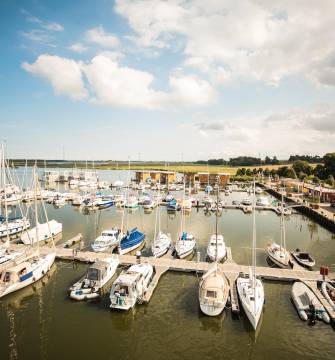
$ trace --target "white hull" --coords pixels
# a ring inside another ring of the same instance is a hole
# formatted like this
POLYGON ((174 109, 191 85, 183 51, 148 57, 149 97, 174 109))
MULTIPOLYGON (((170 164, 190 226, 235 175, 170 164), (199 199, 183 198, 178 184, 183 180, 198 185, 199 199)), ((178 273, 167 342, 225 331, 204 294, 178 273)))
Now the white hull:
POLYGON ((19 290, 34 283, 42 278, 50 269, 54 262, 55 258, 55 253, 52 253, 38 259, 39 263, 40 262, 37 267, 33 270, 33 272, 32 276, 27 279, 23 281, 16 282, 12 284, 3 286, 2 284, 0 287, 0 298, 14 292, 19 290))
MULTIPOLYGON (((48 226, 48 223, 38 224, 38 241, 45 241, 53 237, 54 236, 56 236, 62 232, 62 224, 54 220, 50 220, 48 226)), ((21 240, 25 245, 29 245, 37 242, 36 235, 36 227, 33 228, 26 232, 21 236, 21 240)))

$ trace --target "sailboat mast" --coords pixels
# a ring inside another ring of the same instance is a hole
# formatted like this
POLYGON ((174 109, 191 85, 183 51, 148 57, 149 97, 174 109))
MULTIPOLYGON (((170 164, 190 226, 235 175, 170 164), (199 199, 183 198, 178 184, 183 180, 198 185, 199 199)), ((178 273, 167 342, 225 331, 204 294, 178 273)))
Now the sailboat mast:
POLYGON ((3 179, 2 182, 4 189, 4 197, 5 213, 6 229, 7 233, 6 238, 6 245, 9 246, 10 242, 9 229, 8 214, 7 195, 6 173, 5 162, 4 147, 2 143, 1 148, 1 167, 3 179))
POLYGON ((38 228, 38 216, 37 199, 37 182, 36 169, 36 165, 35 165, 33 170, 34 184, 34 199, 35 207, 34 205, 35 215, 35 220, 36 238, 38 255, 39 257, 39 245, 38 228))
POLYGON ((216 213, 216 229, 215 227, 216 243, 215 258, 215 262, 217 262, 218 246, 218 214, 219 198, 219 186, 218 184, 217 191, 217 196, 216 213))
POLYGON ((252 239, 252 284, 254 295, 255 295, 256 272, 256 228, 255 199, 255 179, 254 177, 253 186, 253 203, 252 201, 253 207, 252 211, 253 215, 253 223, 252 228, 253 226, 252 239))

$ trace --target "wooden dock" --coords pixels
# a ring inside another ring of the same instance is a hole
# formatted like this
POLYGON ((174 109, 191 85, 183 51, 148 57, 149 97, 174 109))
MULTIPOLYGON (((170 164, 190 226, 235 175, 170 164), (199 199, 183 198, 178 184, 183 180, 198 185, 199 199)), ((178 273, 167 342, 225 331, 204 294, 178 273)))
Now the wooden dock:
POLYGON ((143 299, 144 303, 149 303, 150 300, 153 294, 153 293, 157 286, 160 278, 163 274, 169 270, 169 268, 167 267, 161 266, 157 266, 155 269, 155 274, 143 299))

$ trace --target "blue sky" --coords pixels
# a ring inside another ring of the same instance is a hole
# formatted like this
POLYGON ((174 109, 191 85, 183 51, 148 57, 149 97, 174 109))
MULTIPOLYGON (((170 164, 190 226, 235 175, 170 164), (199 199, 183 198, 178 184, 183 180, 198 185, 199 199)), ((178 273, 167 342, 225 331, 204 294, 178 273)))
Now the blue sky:
POLYGON ((15 1, 3 0, 0 4, 0 139, 6 141, 9 156, 24 158, 62 158, 64 146, 66 159, 136 159, 168 161, 181 159, 192 160, 243 155, 258 156, 273 155, 284 158, 293 153, 323 154, 334 150, 335 136, 335 44, 332 38, 335 4, 332 0, 297 2, 282 0, 244 0, 237 2, 226 0, 180 0, 162 1, 154 0, 80 1, 15 1))

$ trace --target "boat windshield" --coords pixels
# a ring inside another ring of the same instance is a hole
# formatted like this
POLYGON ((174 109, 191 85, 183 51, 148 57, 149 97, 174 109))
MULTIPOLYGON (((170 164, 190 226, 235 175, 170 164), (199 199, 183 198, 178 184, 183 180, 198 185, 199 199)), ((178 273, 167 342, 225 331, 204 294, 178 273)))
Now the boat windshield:
POLYGON ((99 280, 100 272, 98 269, 93 268, 89 268, 87 274, 87 279, 90 280, 95 281, 99 280))
POLYGON ((216 291, 211 290, 207 290, 206 293, 206 297, 211 298, 216 298, 217 296, 216 291))

